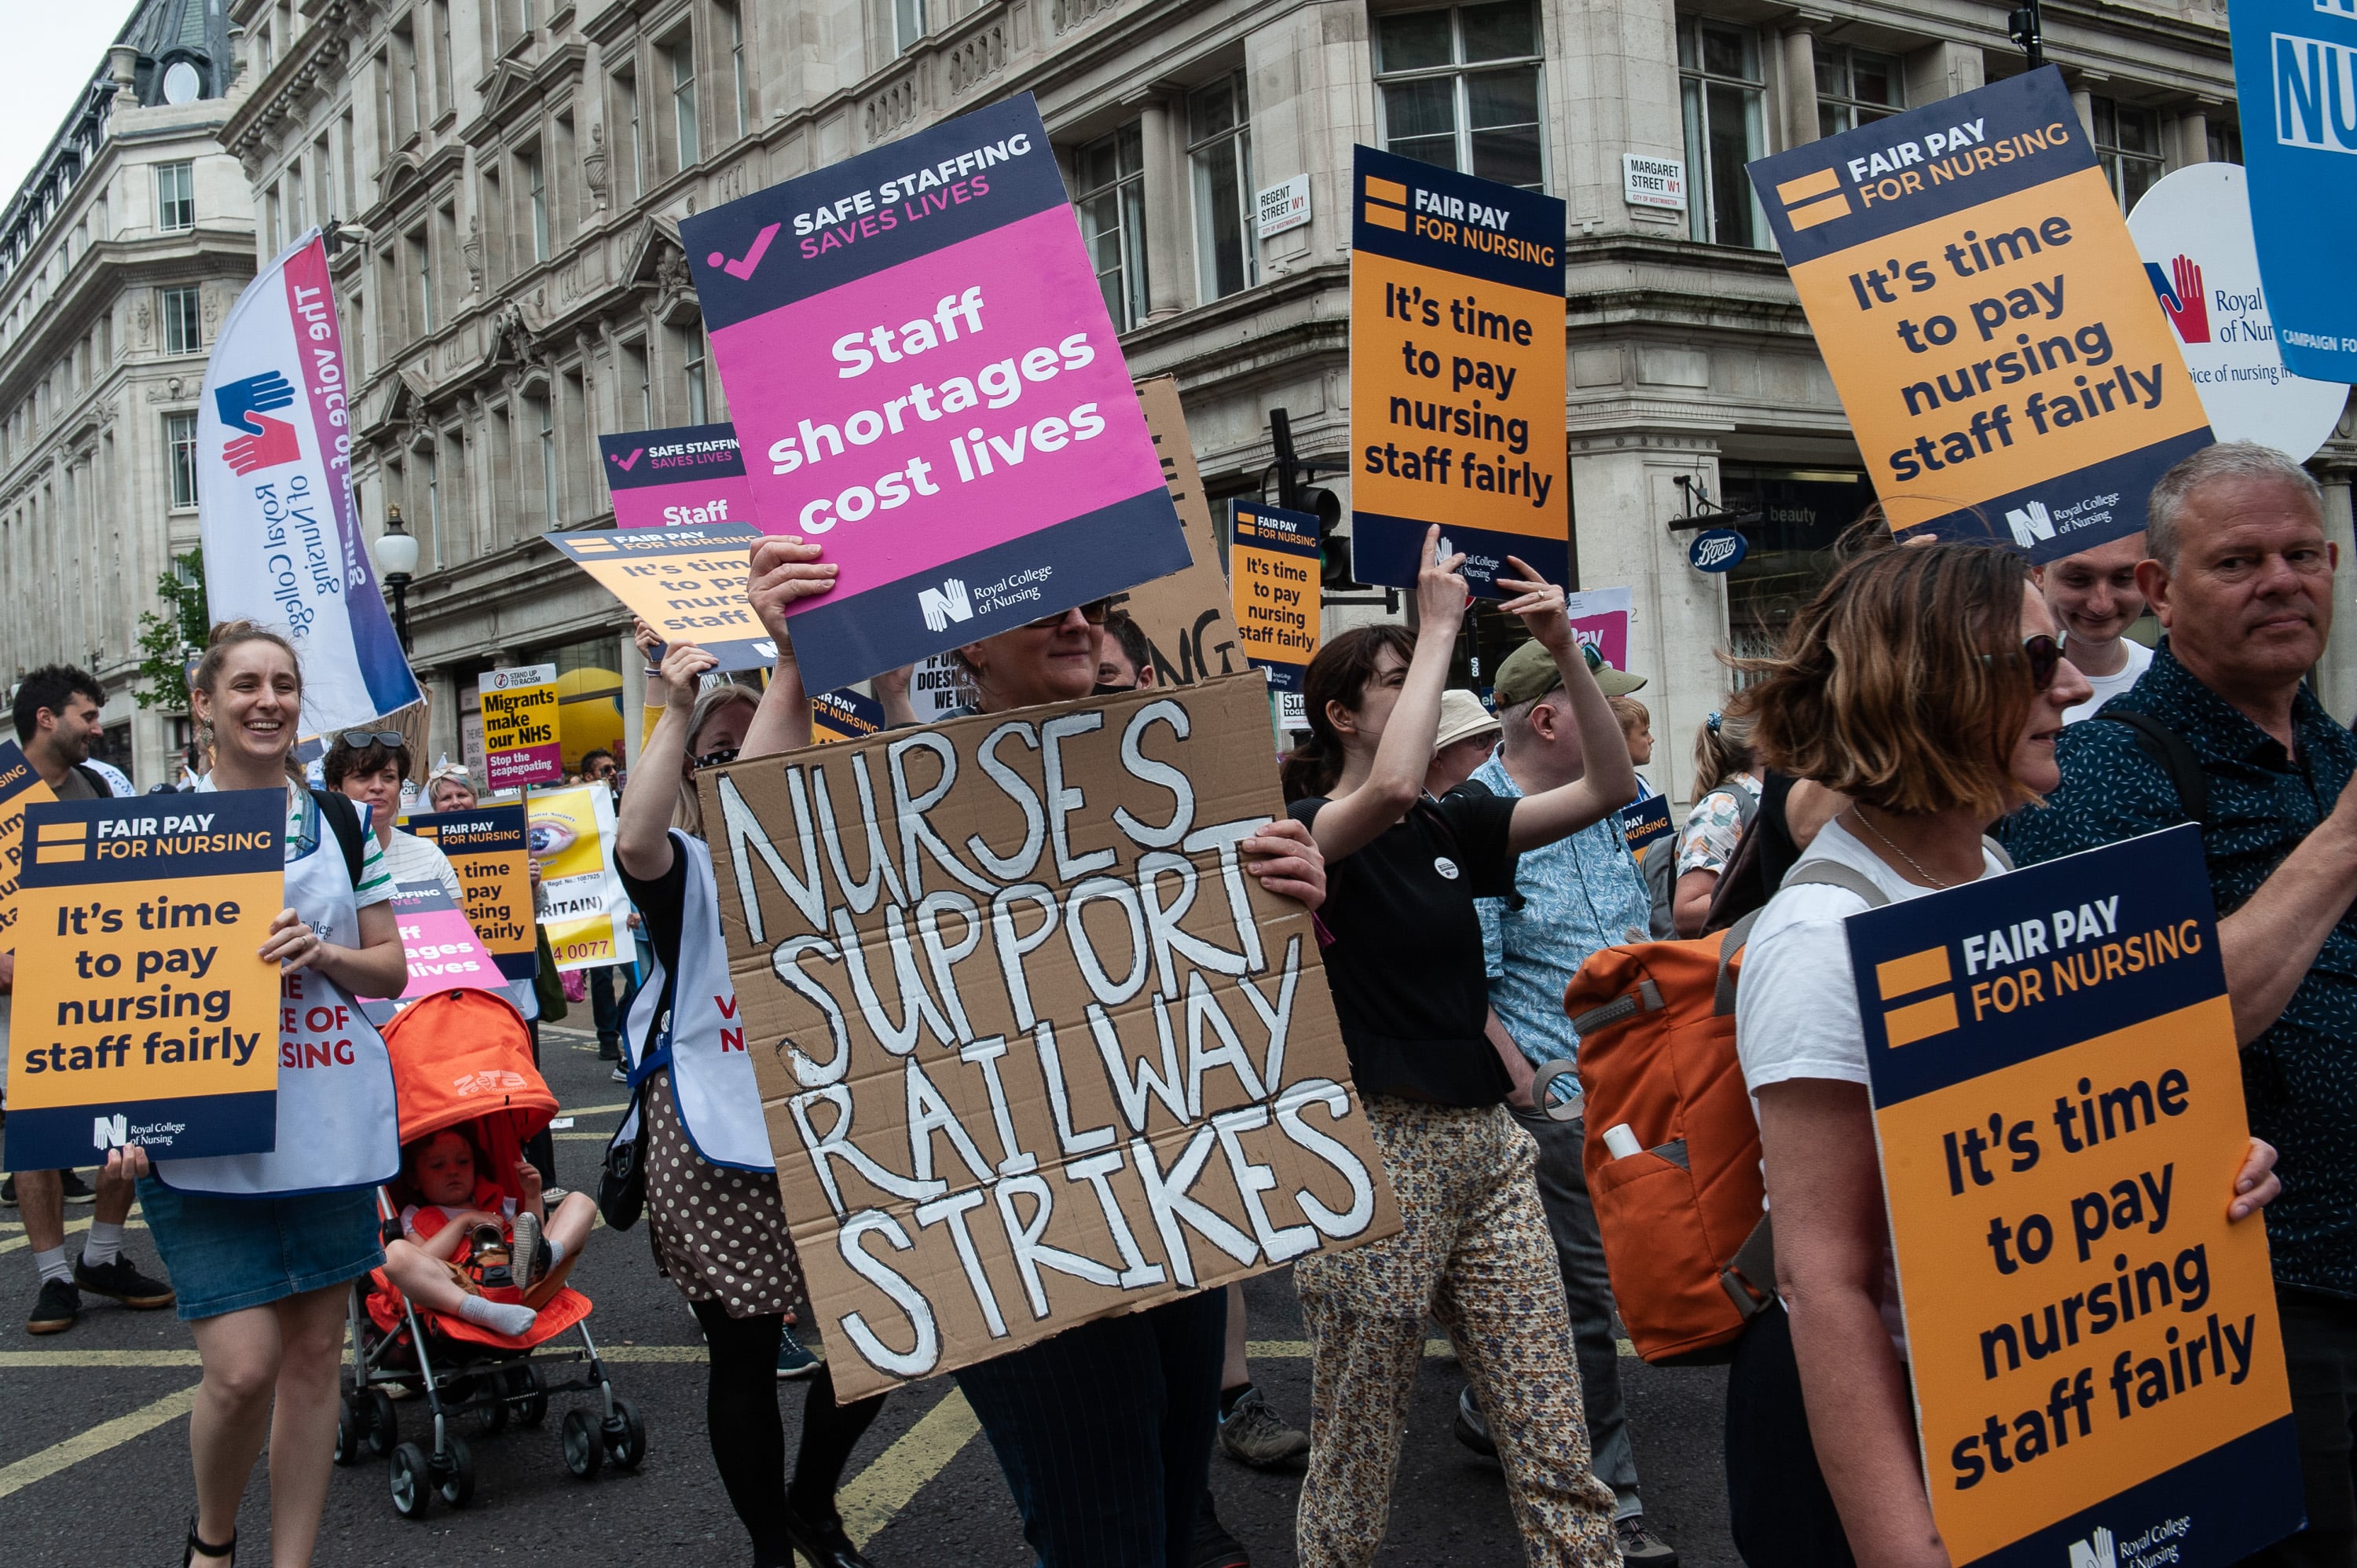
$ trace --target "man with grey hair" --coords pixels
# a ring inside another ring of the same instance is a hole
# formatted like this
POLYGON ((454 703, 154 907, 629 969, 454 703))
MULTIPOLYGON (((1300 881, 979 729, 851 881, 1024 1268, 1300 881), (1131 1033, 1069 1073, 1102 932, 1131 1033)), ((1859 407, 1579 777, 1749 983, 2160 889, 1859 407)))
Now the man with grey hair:
POLYGON ((2253 443, 2211 446, 2174 466, 2152 492, 2138 584, 2167 631, 2145 676, 2089 722, 2070 725, 2056 742, 2062 782, 2045 806, 2010 818, 2002 835, 2019 863, 2047 860, 2193 820, 2200 823, 2214 898, 2252 1132, 2278 1148, 2283 1196, 2269 1208, 2267 1228, 2306 1493, 2307 1530, 2244 1561, 2264 1565, 2357 1564, 2357 1483, 2352 1483, 2352 1422, 2357 1422, 2357 737, 2326 714, 2303 680, 2322 654, 2330 628, 2336 550, 2325 538, 2319 487, 2285 454, 2253 443))
MULTIPOLYGON (((1628 848, 1616 814, 1518 858, 1512 898, 1477 900, 1489 980, 1491 1038, 1517 1082, 1512 1111, 1538 1144, 1537 1180, 1569 1305, 1597 1478, 1612 1489, 1622 1562, 1652 1568, 1674 1568, 1676 1552, 1647 1530, 1620 1379, 1610 1284, 1583 1166, 1584 1122, 1554 1120, 1529 1102, 1529 1085, 1535 1067, 1575 1058, 1578 1041, 1563 1010, 1564 989, 1587 956, 1609 946, 1650 940, 1651 894, 1628 848)), ((1509 800, 1544 791, 1583 778, 1587 759, 1553 658, 1534 640, 1501 660, 1493 684, 1503 746, 1473 771, 1467 784, 1509 800)), ((1460 1397, 1458 1434, 1469 1446, 1496 1452, 1469 1388, 1460 1397)), ((1645 683, 1639 677, 1591 665, 1607 695, 1625 694, 1645 683)))

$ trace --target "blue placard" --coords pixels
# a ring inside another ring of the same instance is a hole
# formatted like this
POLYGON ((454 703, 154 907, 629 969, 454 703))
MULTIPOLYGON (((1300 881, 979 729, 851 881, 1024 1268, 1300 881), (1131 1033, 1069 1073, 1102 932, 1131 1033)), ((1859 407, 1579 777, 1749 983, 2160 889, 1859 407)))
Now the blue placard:
POLYGON ((2236 0, 2229 16, 2238 95, 2243 109, 2244 156, 2258 265, 2282 362, 2292 374, 2337 382, 2357 381, 2357 297, 2349 280, 2350 258, 2357 250, 2357 106, 2350 102, 2352 75, 2357 73, 2357 6, 2341 0, 2236 0))
POLYGON ((1665 795, 1655 794, 1620 809, 1619 815, 1624 837, 1632 854, 1641 859, 1649 846, 1670 837, 1673 832, 1670 801, 1665 795))

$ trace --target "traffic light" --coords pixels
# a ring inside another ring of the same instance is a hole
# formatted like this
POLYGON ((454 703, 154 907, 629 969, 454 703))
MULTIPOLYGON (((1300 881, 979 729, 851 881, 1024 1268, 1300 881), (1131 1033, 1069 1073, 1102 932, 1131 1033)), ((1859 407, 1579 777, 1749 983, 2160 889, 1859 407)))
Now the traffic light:
POLYGON ((1310 483, 1321 472, 1345 472, 1346 464, 1300 461, 1295 451, 1287 410, 1275 407, 1269 412, 1280 507, 1311 512, 1318 518, 1322 587, 1330 588, 1357 587, 1350 573, 1349 539, 1340 532, 1345 511, 1340 497, 1331 490, 1310 483))

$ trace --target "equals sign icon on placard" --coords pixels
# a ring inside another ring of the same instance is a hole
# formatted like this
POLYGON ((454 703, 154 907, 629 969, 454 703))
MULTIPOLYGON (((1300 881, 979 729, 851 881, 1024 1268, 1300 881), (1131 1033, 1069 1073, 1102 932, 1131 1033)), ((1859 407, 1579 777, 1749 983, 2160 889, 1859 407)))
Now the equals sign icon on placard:
MULTIPOLYGON (((1944 991, 1935 995, 1886 1009, 1884 1017, 1887 1043, 1890 1047, 1903 1047, 1960 1027, 1954 992, 1944 991)), ((1943 945, 1877 964, 1876 978, 1880 1000, 1887 1004, 1953 981, 1946 948, 1943 945)))

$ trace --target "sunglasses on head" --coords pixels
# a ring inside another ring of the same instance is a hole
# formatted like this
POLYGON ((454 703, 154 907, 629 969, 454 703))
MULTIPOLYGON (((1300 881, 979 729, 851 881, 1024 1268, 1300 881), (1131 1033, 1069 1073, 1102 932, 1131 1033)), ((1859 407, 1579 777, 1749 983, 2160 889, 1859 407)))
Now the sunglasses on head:
MULTIPOLYGON (((1110 597, 1093 601, 1076 607, 1087 623, 1093 627, 1102 627, 1108 618, 1112 604, 1110 597)), ((1025 623, 1027 629, 1051 629, 1060 625, 1069 610, 1025 623)))
POLYGON ((405 745, 405 737, 398 731, 343 731, 339 737, 346 746, 357 750, 376 745, 390 748, 398 748, 405 745))
MULTIPOLYGON (((2022 639, 2021 650, 2029 665, 2035 693, 2043 693, 2052 686, 2064 654, 2062 647, 2054 637, 2045 634, 2037 634, 2022 639)), ((1984 655, 1985 660, 1993 661, 1995 656, 1984 655)))

